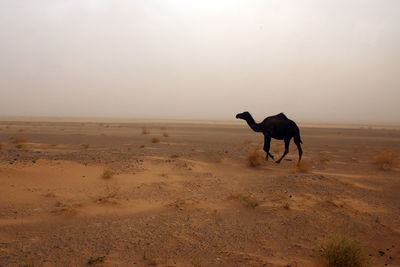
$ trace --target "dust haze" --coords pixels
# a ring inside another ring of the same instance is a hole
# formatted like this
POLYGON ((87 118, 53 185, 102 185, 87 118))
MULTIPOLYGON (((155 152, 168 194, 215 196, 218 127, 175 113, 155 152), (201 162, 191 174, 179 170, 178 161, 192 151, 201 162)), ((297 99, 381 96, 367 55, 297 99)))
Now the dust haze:
POLYGON ((257 119, 283 111, 291 118, 300 122, 400 125, 399 98, 400 40, 399 1, 160 1, 106 1, 100 0, 74 1, 17 1, 8 0, 0 2, 0 94, 0 116, 108 117, 224 120, 233 120, 236 113, 247 110, 257 119))

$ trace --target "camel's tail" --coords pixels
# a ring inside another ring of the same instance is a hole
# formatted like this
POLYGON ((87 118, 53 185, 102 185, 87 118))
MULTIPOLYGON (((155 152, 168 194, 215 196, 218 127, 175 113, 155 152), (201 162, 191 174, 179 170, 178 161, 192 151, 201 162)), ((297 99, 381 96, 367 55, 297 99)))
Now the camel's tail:
POLYGON ((298 143, 303 144, 303 141, 301 139, 300 134, 297 134, 294 138, 295 143, 298 143))

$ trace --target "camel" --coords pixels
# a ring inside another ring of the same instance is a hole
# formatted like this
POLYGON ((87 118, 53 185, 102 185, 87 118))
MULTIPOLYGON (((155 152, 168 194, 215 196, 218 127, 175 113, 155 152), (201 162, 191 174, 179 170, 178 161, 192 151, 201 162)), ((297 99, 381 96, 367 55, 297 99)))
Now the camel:
POLYGON ((292 138, 294 138, 294 142, 298 148, 299 158, 298 162, 300 162, 302 155, 302 150, 301 145, 302 141, 300 137, 300 132, 298 127, 295 122, 287 118, 285 114, 281 113, 276 115, 265 118, 261 123, 256 123, 252 116, 249 112, 245 111, 245 112, 237 114, 235 118, 245 120, 251 129, 256 132, 262 132, 264 136, 264 148, 263 148, 266 153, 266 160, 270 157, 274 160, 274 156, 269 152, 271 139, 272 138, 280 140, 284 140, 285 144, 285 150, 283 154, 279 160, 275 161, 276 163, 280 163, 289 151, 289 144, 292 138))

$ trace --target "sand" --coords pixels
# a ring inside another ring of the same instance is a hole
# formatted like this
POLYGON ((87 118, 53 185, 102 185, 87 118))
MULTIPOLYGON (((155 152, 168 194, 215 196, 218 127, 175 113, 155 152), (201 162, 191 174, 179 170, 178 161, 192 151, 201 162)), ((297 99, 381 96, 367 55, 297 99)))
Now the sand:
MULTIPOLYGON (((331 236, 341 234, 358 241, 366 250, 372 266, 400 266, 400 168, 395 165, 389 170, 381 170, 373 163, 375 155, 381 150, 400 152, 400 131, 396 129, 301 127, 305 170, 301 172, 294 168, 298 157, 296 146, 291 142, 291 151, 280 164, 263 160, 257 168, 250 167, 247 159, 248 151, 262 149, 263 135, 251 131, 244 123, 153 121, 122 122, 26 121, 0 121, 0 266, 83 266, 89 263, 108 266, 322 266, 321 245, 331 236), (13 142, 18 137, 26 138, 25 143, 17 148, 13 142), (111 171, 112 177, 102 178, 105 169, 111 171), (142 135, 144 125, 150 133, 142 135), (151 143, 154 137, 159 139, 160 143, 151 143)), ((283 151, 283 141, 272 140, 271 154, 280 155, 283 151)))

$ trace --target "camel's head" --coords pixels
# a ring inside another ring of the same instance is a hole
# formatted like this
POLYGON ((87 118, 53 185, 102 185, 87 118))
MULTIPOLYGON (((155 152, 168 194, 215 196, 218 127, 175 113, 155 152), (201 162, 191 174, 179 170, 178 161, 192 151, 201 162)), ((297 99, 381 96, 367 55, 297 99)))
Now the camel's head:
POLYGON ((251 117, 250 113, 247 111, 245 111, 245 112, 237 114, 236 117, 237 119, 241 119, 246 120, 251 117))

